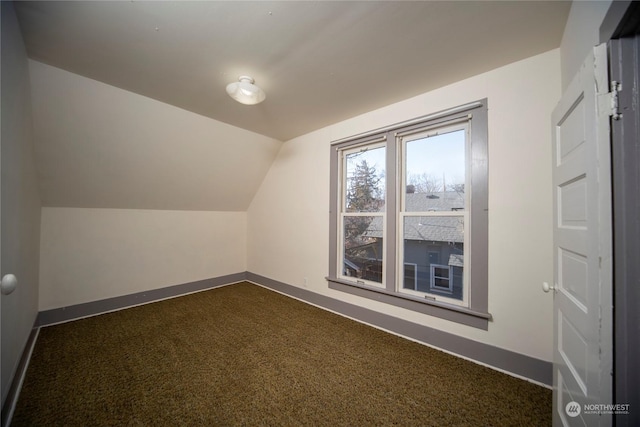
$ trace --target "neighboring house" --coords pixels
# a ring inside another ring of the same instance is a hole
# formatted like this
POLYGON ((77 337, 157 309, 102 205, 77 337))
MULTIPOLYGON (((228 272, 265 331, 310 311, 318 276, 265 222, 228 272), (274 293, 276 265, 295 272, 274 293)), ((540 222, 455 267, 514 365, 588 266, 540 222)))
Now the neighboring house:
MULTIPOLYGON (((461 216, 424 216, 407 216, 404 220, 404 275, 403 288, 428 293, 436 294, 462 300, 462 289, 464 254, 464 222, 461 216)), ((382 258, 383 248, 382 217, 376 217, 370 223, 362 235, 362 245, 348 249, 345 254, 344 265, 344 275, 358 277, 380 283, 382 279, 382 258)), ((448 212, 464 210, 464 193, 452 191, 429 193, 407 193, 405 203, 408 212, 448 212)))

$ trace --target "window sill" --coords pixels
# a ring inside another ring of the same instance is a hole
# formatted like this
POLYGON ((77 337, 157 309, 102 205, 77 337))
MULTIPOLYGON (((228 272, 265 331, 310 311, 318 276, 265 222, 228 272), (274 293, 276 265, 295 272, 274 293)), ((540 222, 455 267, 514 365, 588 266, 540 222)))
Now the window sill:
POLYGON ((444 319, 469 326, 484 330, 488 330, 488 322, 492 320, 491 314, 447 303, 419 298, 414 296, 390 292, 384 289, 369 286, 331 277, 325 277, 329 284, 329 288, 366 298, 382 302, 399 307, 444 319))

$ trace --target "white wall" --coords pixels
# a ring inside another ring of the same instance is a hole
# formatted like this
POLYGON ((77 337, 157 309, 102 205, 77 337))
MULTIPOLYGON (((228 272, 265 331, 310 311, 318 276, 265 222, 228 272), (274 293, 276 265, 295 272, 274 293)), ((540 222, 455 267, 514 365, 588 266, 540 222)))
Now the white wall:
POLYGON ((541 282, 552 280, 551 130, 550 123, 551 112, 560 96, 560 53, 557 49, 322 129, 285 143, 252 203, 248 213, 248 271, 302 288, 307 277, 309 290, 475 340, 548 361, 552 360, 552 296, 541 291, 541 282), (328 274, 329 194, 329 153, 331 141, 484 98, 489 98, 489 309, 494 318, 487 332, 329 289, 324 278, 328 274))
POLYGON ((599 28, 611 4, 611 0, 587 1, 573 1, 563 36, 560 49, 561 53, 562 87, 566 88, 573 77, 578 71, 590 49, 599 44, 599 28))
POLYGON ((124 90, 35 61, 30 60, 33 110, 35 157, 39 173, 43 209, 42 218, 39 310, 46 310, 246 271, 246 210, 282 143, 274 139, 260 135, 124 90))
POLYGON ((171 211, 67 208, 46 208, 42 209, 40 282, 40 311, 72 305, 246 271, 246 212, 171 211))
POLYGON ((32 60, 30 66, 33 103, 34 137, 36 160, 40 177, 41 198, 44 206, 61 207, 227 211, 245 211, 281 146, 280 141, 239 128, 121 89, 32 60))
POLYGON ((12 2, 2 1, 1 6, 1 51, 2 55, 1 82, 1 274, 14 273, 18 279, 18 287, 11 295, 1 295, 1 387, 3 404, 23 350, 37 314, 40 216, 40 201, 33 158, 32 129, 29 76, 25 49, 12 2))

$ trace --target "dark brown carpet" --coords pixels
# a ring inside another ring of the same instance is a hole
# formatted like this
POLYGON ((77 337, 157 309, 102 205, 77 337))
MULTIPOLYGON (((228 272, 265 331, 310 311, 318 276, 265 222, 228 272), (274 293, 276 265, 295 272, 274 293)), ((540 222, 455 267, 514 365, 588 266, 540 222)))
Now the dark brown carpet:
POLYGON ((79 426, 114 425, 145 426, 328 425, 502 426, 551 425, 551 391, 461 359, 325 311, 252 284, 240 283, 204 292, 41 329, 13 418, 12 426, 79 426))

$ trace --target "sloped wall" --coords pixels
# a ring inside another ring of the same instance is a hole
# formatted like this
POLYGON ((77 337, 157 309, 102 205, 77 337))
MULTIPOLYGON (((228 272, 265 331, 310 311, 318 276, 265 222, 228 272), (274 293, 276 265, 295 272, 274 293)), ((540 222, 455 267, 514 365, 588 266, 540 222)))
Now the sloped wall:
POLYGON ((541 282, 552 280, 551 122, 551 112, 560 96, 560 72, 559 49, 545 53, 322 129, 285 143, 253 201, 248 213, 248 271, 259 275, 419 324, 546 361, 552 361, 552 296, 541 291, 541 282), (494 317, 487 332, 329 289, 324 277, 328 274, 329 208, 329 154, 331 141, 453 107, 487 97, 489 104, 489 311, 494 317))
POLYGON ((246 271, 246 210, 282 143, 277 140, 242 129, 130 92, 35 61, 29 60, 32 88, 35 149, 43 207, 42 212, 40 310, 52 309, 238 273, 246 271))
POLYGON ((35 150, 43 206, 54 207, 227 211, 245 211, 281 146, 280 141, 239 128, 136 94, 35 61, 29 60, 32 88, 35 150))

